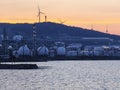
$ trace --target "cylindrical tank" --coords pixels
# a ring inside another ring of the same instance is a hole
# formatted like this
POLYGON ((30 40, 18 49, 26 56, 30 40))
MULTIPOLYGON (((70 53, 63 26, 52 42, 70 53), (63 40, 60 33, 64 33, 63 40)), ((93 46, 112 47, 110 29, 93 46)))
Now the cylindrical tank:
POLYGON ((27 45, 23 45, 25 46, 22 46, 19 48, 17 52, 19 56, 27 56, 31 55, 31 52, 27 45))
POLYGON ((64 56, 66 53, 66 49, 63 47, 58 47, 57 50, 57 55, 60 56, 64 56))
POLYGON ((42 46, 38 48, 37 51, 38 55, 44 55, 42 56, 47 55, 49 54, 49 51, 47 47, 46 46, 42 46))
POLYGON ((78 55, 77 51, 67 51, 66 57, 67 56, 71 56, 69 57, 74 56, 78 56, 78 55))
POLYGON ((94 47, 94 55, 97 56, 102 56, 104 52, 104 51, 103 47, 94 47))
POLYGON ((13 38, 14 41, 18 41, 17 42, 22 40, 23 38, 23 36, 19 35, 15 35, 13 38))
POLYGON ((9 50, 13 49, 12 46, 8 46, 8 50, 9 50))

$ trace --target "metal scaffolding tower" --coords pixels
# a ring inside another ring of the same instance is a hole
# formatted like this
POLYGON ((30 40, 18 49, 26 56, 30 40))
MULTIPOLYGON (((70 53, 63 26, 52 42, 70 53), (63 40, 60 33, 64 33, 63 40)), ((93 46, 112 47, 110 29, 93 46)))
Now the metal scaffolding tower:
POLYGON ((36 28, 36 24, 33 24, 33 56, 35 57, 37 54, 37 40, 36 35, 37 37, 36 33, 37 35, 36 28))

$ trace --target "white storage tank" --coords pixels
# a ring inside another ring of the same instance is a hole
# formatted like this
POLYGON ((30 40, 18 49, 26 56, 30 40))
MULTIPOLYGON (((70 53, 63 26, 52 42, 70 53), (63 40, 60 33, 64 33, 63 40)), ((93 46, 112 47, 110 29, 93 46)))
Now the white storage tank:
POLYGON ((103 47, 94 47, 94 55, 97 56, 103 56, 104 52, 104 51, 103 47))
POLYGON ((8 50, 12 50, 13 49, 12 46, 8 46, 8 50))
POLYGON ((93 52, 91 51, 81 51, 79 54, 79 56, 93 56, 93 52))
POLYGON ((69 57, 74 56, 78 56, 78 52, 76 51, 67 51, 66 57, 67 56, 71 56, 69 57))
POLYGON ((2 44, 0 44, 0 48, 2 48, 2 44))
MULTIPOLYGON (((104 56, 110 56, 110 54, 112 50, 112 48, 108 46, 103 46, 104 52, 104 56)), ((114 54, 114 51, 113 52, 114 54)))
POLYGON ((65 47, 58 47, 57 50, 57 55, 60 56, 65 56, 66 52, 66 51, 65 47))
POLYGON ((55 57, 56 56, 55 51, 54 49, 50 49, 49 52, 49 56, 51 57, 55 57))
POLYGON ((31 52, 27 45, 23 45, 25 46, 22 46, 19 48, 17 52, 19 56, 23 56, 21 55, 27 56, 31 55, 31 52))
POLYGON ((93 46, 85 46, 84 49, 84 51, 93 51, 94 47, 93 49, 93 46))
POLYGON ((66 47, 66 56, 78 56, 81 50, 82 44, 80 44, 72 43, 74 44, 70 44, 70 45, 66 47))
POLYGON ((15 35, 13 38, 14 41, 18 41, 17 42, 22 40, 23 38, 23 36, 19 35, 15 35))
POLYGON ((47 47, 46 46, 42 46, 37 49, 38 55, 48 55, 49 53, 49 51, 47 47))

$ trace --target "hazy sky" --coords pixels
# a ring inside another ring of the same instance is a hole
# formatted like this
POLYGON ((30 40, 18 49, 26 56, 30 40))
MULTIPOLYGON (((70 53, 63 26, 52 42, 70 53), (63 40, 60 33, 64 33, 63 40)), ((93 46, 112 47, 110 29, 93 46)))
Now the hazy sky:
MULTIPOLYGON (((0 0, 0 22, 10 22, 14 23, 19 22, 17 23, 28 22, 32 23, 38 21, 37 12, 38 14, 38 5, 40 6, 41 10, 42 11, 46 13, 48 17, 48 21, 57 22, 59 22, 58 18, 62 20, 62 21, 66 20, 65 24, 73 26, 75 26, 87 28, 91 28, 91 25, 93 25, 94 29, 98 30, 99 31, 105 32, 106 27, 107 25, 109 29, 109 33, 119 34, 120 36, 120 0, 0 0)), ((44 15, 41 15, 42 21, 44 21, 44 15)))

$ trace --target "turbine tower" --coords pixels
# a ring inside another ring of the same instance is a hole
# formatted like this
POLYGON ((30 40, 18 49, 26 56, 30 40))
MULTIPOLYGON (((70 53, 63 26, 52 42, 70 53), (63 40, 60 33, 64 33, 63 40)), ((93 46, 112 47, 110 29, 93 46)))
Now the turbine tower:
POLYGON ((94 26, 92 24, 91 26, 91 30, 94 30, 94 26))
POLYGON ((47 15, 45 15, 45 22, 47 22, 47 15))
POLYGON ((108 33, 108 26, 106 26, 106 33, 108 33))
POLYGON ((39 22, 40 24, 41 14, 45 14, 42 12, 41 11, 39 7, 38 5, 38 12, 39 22))

